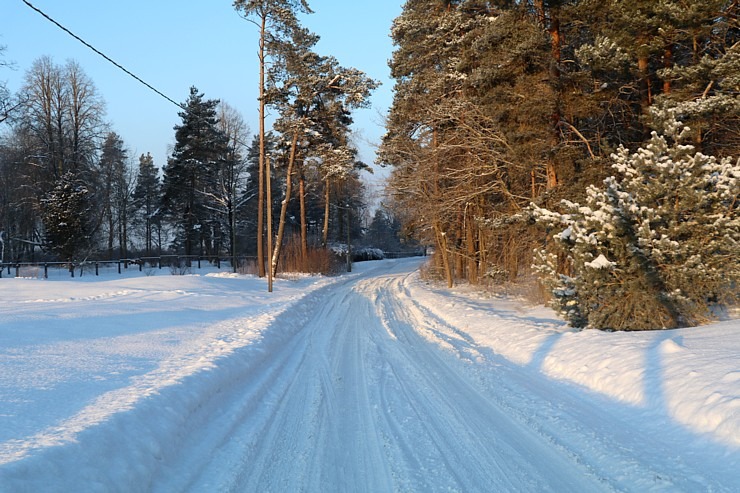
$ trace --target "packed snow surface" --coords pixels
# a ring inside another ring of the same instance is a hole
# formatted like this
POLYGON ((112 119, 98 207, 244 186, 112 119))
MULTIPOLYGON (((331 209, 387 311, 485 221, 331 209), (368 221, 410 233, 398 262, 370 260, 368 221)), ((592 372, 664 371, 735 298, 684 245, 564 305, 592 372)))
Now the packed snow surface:
POLYGON ((353 273, 338 277, 277 280, 274 294, 265 293, 265 280, 230 274, 87 276, 76 279, 0 279, 0 492, 115 491, 125 492, 332 491, 596 492, 601 491, 740 491, 740 323, 732 320, 700 328, 636 333, 577 331, 557 320, 551 311, 506 298, 485 297, 463 288, 448 291, 422 281, 417 274, 419 259, 357 263, 353 273))

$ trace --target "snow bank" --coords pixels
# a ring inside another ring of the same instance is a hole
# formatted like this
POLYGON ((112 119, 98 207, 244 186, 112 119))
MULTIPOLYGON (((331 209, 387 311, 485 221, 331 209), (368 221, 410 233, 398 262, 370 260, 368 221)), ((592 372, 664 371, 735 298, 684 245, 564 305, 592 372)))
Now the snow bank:
POLYGON ((176 448, 186 430, 179 425, 205 402, 218 402, 219 393, 226 386, 245 381, 287 336, 296 330, 302 314, 288 314, 292 305, 336 280, 321 278, 305 279, 295 282, 276 280, 276 292, 269 296, 263 281, 250 277, 227 274, 100 279, 96 282, 3 279, 0 283, 0 295, 5 301, 0 308, 0 491, 66 491, 70 485, 56 478, 74 476, 74 484, 84 484, 87 491, 144 491, 159 461, 176 448))
MULTIPOLYGON (((718 443, 740 448, 740 369, 737 364, 740 353, 740 320, 732 320, 701 327, 654 332, 620 332, 610 333, 592 330, 577 331, 558 320, 552 311, 543 307, 528 307, 517 301, 506 299, 486 299, 464 288, 457 289, 452 295, 416 279, 408 285, 411 296, 430 311, 453 326, 462 329, 476 347, 487 348, 518 365, 535 370, 553 379, 572 383, 613 400, 648 411, 654 415, 665 415, 690 430, 703 435, 718 443)), ((439 343, 449 347, 447 340, 439 343)))

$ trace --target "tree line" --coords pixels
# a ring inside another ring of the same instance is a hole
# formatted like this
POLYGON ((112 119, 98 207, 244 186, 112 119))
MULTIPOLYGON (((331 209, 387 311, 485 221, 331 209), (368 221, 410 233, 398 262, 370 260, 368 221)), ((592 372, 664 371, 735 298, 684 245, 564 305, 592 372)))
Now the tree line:
POLYGON ((3 261, 17 261, 44 258, 73 261, 171 253, 211 256, 256 256, 260 275, 277 272, 282 246, 288 241, 298 244, 300 262, 306 271, 310 249, 362 236, 361 220, 366 212, 365 193, 359 174, 368 167, 360 161, 351 138, 352 110, 367 106, 371 92, 379 84, 357 69, 341 66, 335 58, 314 52, 319 36, 302 27, 297 16, 311 12, 304 1, 267 0, 260 2, 234 2, 235 12, 256 24, 260 34, 260 95, 260 129, 254 138, 240 113, 226 102, 210 99, 193 86, 180 108, 181 121, 174 129, 174 147, 166 163, 155 163, 149 152, 133 158, 123 139, 105 121, 105 101, 83 69, 73 60, 60 65, 48 57, 39 57, 27 71, 24 83, 18 94, 11 94, 3 85, 0 97, 4 130, 0 144, 0 234, 3 261), (271 130, 265 127, 264 114, 269 106, 278 116, 271 130), (265 259, 265 246, 273 255, 265 259))
POLYGON ((511 281, 531 274, 533 262, 554 298, 554 304, 574 325, 621 329, 673 327, 697 322, 710 315, 710 305, 738 295, 738 190, 740 134, 740 31, 737 0, 710 0, 698 2, 631 0, 408 0, 391 28, 395 49, 390 65, 396 88, 378 161, 391 167, 388 199, 403 220, 404 231, 435 247, 436 266, 450 287, 458 278, 474 283, 511 281))

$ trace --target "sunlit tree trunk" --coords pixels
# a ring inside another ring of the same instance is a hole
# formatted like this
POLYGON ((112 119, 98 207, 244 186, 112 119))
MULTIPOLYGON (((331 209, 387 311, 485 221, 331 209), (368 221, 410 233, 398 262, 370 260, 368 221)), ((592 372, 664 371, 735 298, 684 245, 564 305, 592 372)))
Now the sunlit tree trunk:
POLYGON ((324 215, 323 227, 322 232, 322 246, 326 247, 328 240, 329 219, 330 209, 330 179, 327 177, 325 180, 324 215))
POLYGON ((257 255, 258 273, 259 277, 265 277, 265 271, 264 242, 263 235, 264 224, 265 190, 264 186, 265 180, 270 178, 265 176, 270 171, 266 169, 265 163, 266 159, 265 152, 265 54, 266 28, 267 16, 263 15, 261 19, 260 31, 259 54, 260 75, 259 98, 259 154, 258 177, 258 200, 257 223, 257 255))
POLYGON ((288 206, 291 197, 292 189, 292 174, 296 155, 296 151, 298 139, 298 131, 294 131, 290 154, 286 174, 286 187, 285 196, 282 202, 281 207, 278 229, 274 250, 272 253, 271 266, 273 277, 277 272, 277 267, 281 249, 283 238, 288 206))

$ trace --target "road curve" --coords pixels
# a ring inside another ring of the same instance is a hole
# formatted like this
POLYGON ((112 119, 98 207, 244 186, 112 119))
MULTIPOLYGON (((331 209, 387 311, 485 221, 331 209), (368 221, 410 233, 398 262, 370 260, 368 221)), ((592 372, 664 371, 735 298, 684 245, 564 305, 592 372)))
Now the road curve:
POLYGON ((566 451, 504 411, 499 397, 490 394, 460 360, 425 339, 420 332, 442 323, 416 305, 405 290, 404 283, 415 263, 399 262, 391 272, 369 273, 340 282, 311 295, 291 309, 298 325, 278 350, 265 357, 258 370, 237 378, 187 419, 184 429, 197 430, 182 439, 177 453, 165 458, 149 489, 153 491, 247 491, 274 492, 299 491, 463 491, 467 492, 516 491, 611 491, 566 451))

